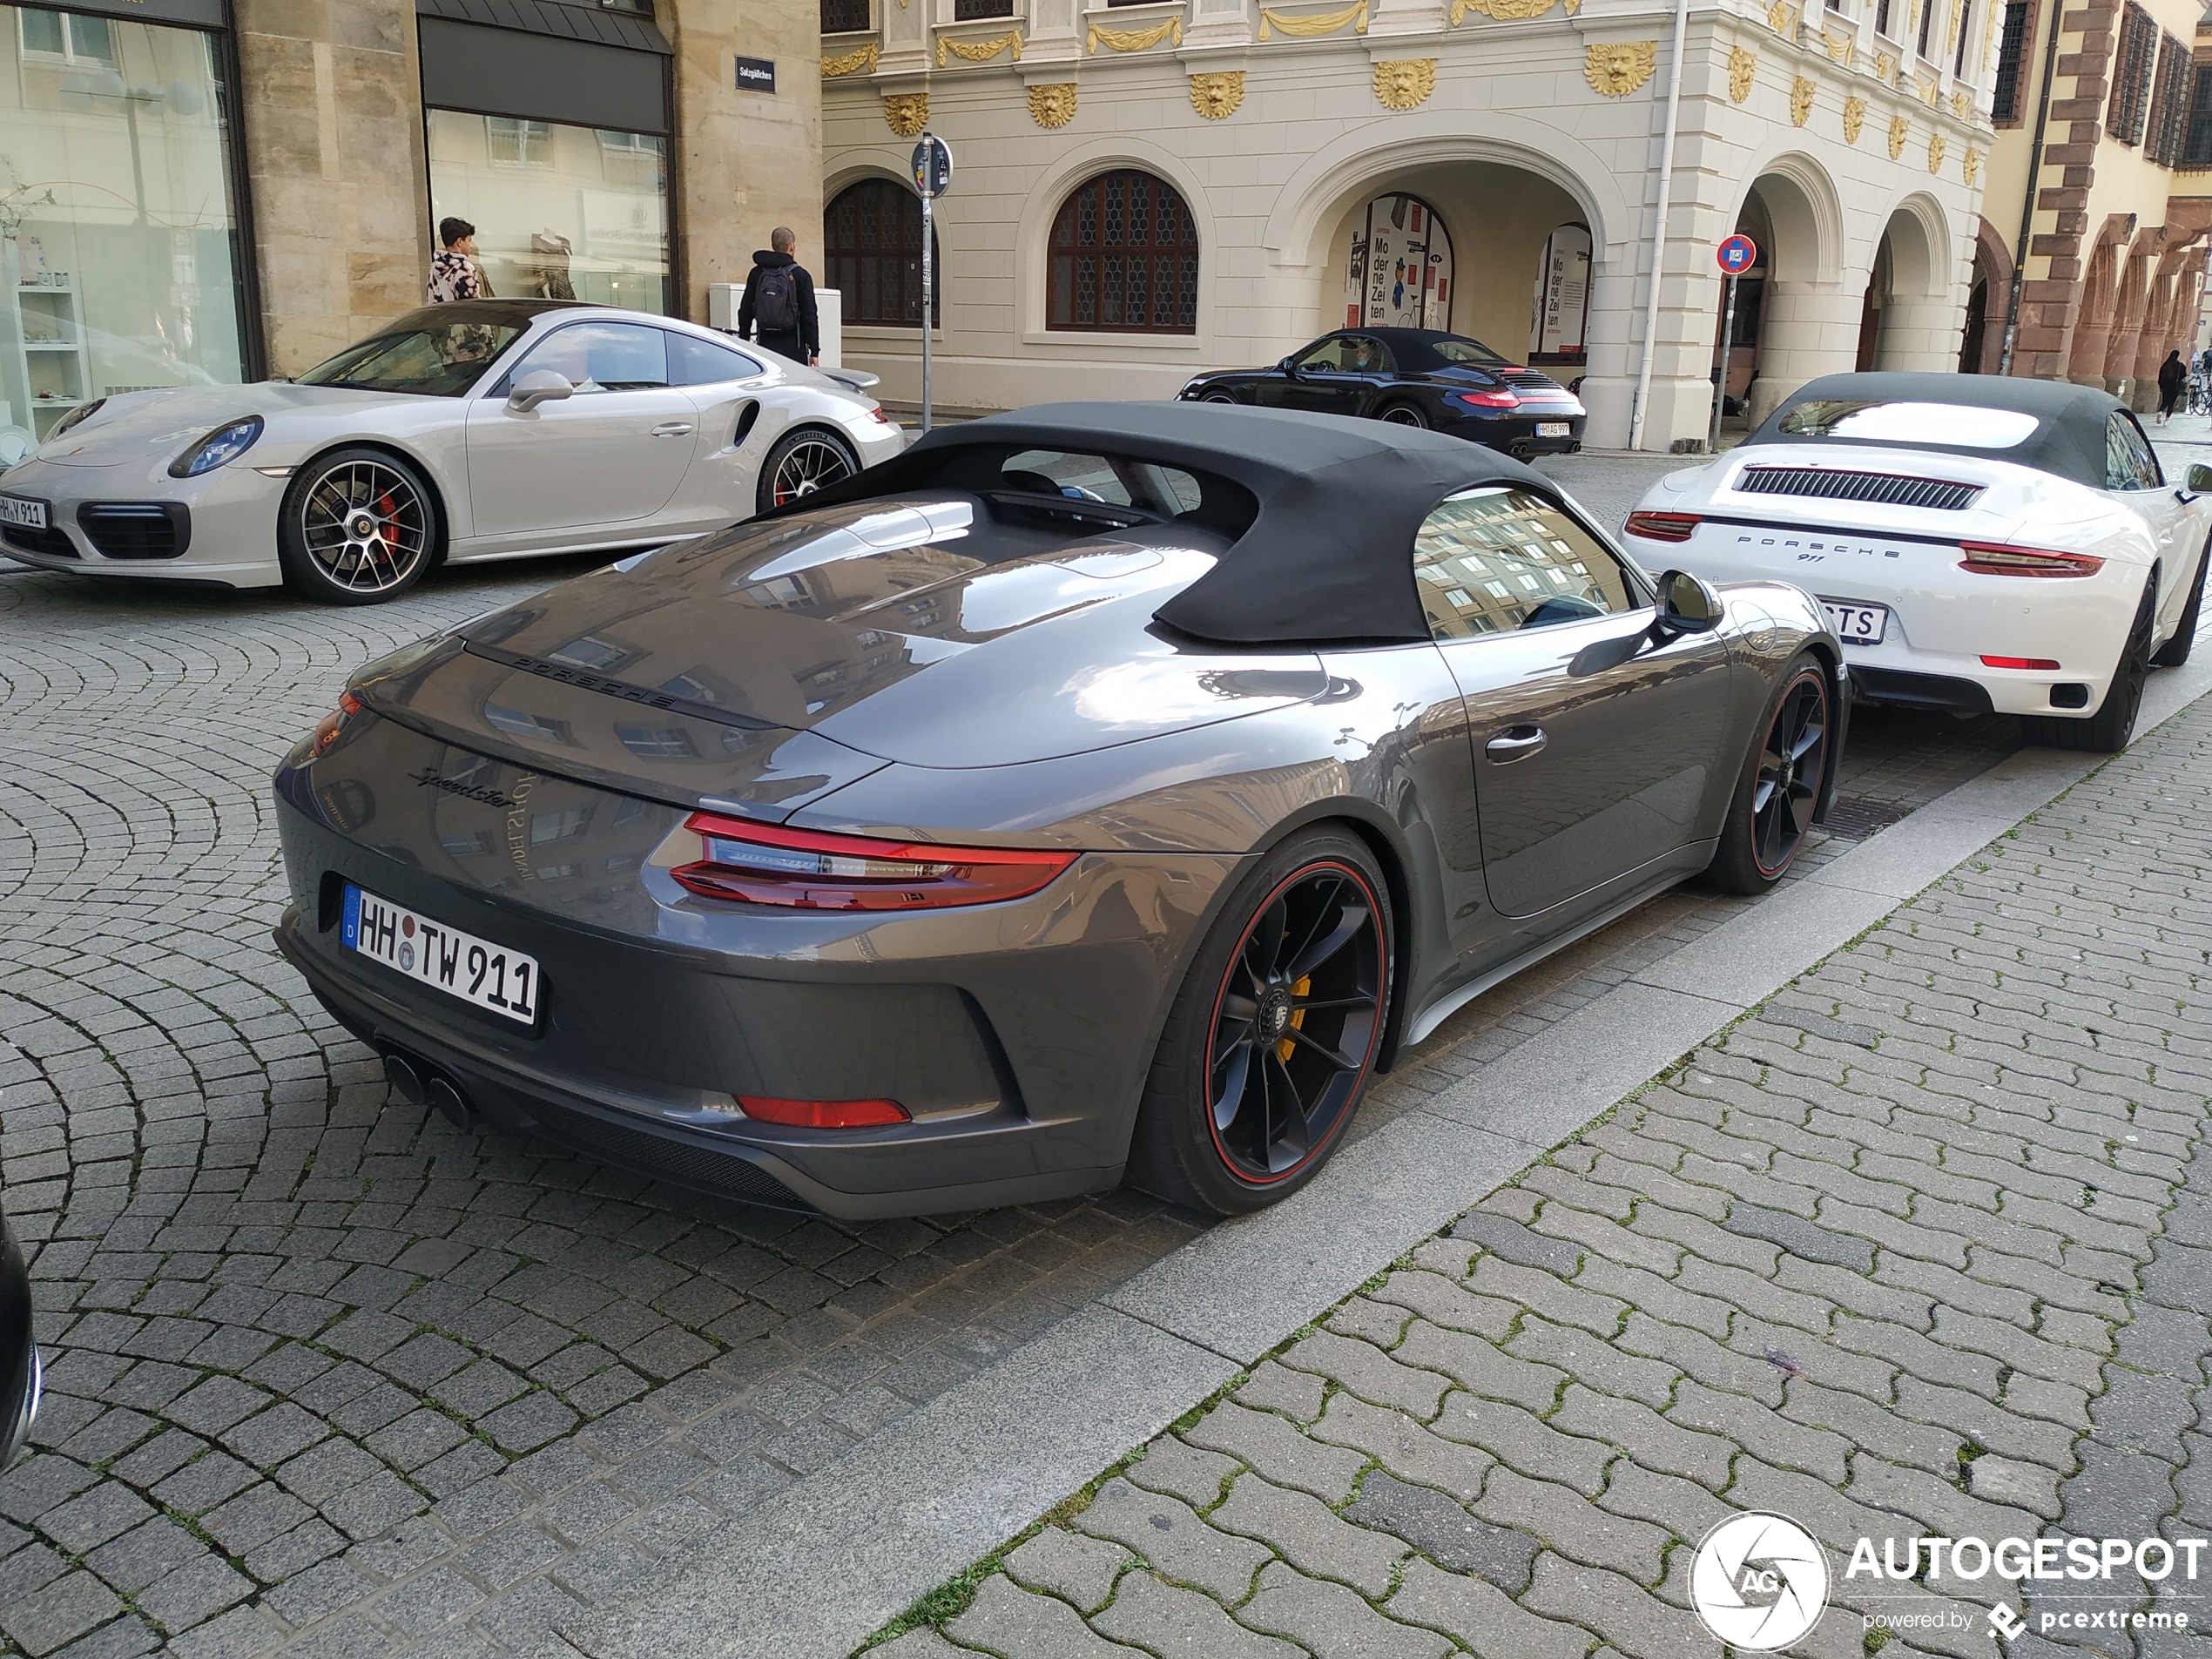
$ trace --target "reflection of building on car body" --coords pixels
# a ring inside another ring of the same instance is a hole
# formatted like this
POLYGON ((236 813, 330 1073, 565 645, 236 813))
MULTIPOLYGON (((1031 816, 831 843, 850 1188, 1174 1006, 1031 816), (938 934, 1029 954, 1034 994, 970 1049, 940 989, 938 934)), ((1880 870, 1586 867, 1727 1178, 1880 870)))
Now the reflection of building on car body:
POLYGON ((367 667, 275 782, 293 900, 279 941, 335 1017, 385 1055, 400 1087, 466 1120, 536 1130, 630 1168, 723 1193, 860 1217, 1042 1200, 1136 1182, 1181 1203, 1235 1212, 1296 1190, 1340 1143, 1370 1076, 1484 988, 1694 873, 1757 893, 1785 872, 1832 785, 1844 733, 1842 651, 1806 597, 1777 583, 1726 590, 1638 569, 1541 475, 1495 453, 1429 433, 1278 412, 1158 404, 1049 406, 939 429, 899 458, 752 524, 618 563, 367 667))
POLYGON ((48 569, 247 588, 288 582, 313 597, 367 603, 403 592, 435 564, 564 552, 631 550, 714 529, 899 453, 904 437, 863 389, 870 377, 819 372, 776 356, 739 350, 725 335, 672 319, 551 300, 456 300, 411 313, 292 381, 121 394, 78 407, 34 455, 0 479, 0 553, 48 569))
POLYGON ((2134 414, 2111 395, 2087 387, 1990 376, 1878 373, 1826 376, 1804 386, 1734 450, 1703 466, 1670 475, 1647 493, 1626 524, 1629 544, 1716 580, 1788 580, 1817 595, 1851 653, 1851 681, 1861 698, 1936 710, 2020 714, 2033 741, 2106 751, 2125 746, 2148 670, 2187 661, 2199 617, 2212 518, 2212 473, 2194 466, 2185 487, 2167 479, 2134 414))

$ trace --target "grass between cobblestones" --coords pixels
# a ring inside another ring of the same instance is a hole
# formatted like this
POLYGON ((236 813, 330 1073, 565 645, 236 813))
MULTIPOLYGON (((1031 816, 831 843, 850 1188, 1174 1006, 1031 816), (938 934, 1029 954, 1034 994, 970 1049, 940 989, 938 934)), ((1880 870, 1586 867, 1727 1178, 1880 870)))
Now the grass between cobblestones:
MULTIPOLYGON (((2212 711, 2195 709, 2107 765, 1594 1121, 1160 1435, 870 1639, 875 1659, 1109 1659, 1110 1655, 1533 1659, 1665 1659, 1722 1653, 1689 1609, 1689 1547, 1730 1513, 1769 1509, 1804 1523, 1831 1552, 1832 1606, 1794 1653, 1833 1659, 1880 1652, 1990 1659, 1986 1608, 2009 1604, 2032 1626, 2007 1651, 2028 1658, 2212 1659, 2212 1642, 2189 1632, 2069 1637, 2033 1629, 2069 1588, 1934 1576, 1846 1580, 1842 1570, 1858 1538, 2200 1535, 2212 1521, 2212 1157, 2202 1156, 2212 1055, 2203 1018, 2212 973, 2212 711), (1871 1615, 1963 1611, 1957 1631, 1869 1629, 1871 1615)), ((2212 1619, 2212 1602, 2188 1586, 2127 1578, 2099 1590, 2114 1606, 2212 1619)))

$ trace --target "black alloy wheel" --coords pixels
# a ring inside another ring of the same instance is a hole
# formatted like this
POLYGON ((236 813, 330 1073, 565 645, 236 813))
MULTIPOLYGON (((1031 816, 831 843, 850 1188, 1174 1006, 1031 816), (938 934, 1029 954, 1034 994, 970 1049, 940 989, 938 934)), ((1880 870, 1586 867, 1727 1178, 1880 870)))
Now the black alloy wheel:
POLYGON ((1403 402, 1392 405, 1380 412, 1379 417, 1384 422, 1420 428, 1426 428, 1429 423, 1423 412, 1416 406, 1403 402))
POLYGON ((2116 753, 2124 751, 2132 737, 2148 675, 2155 663, 2151 645, 2155 622, 2156 577, 2148 577, 2144 591, 2101 703, 2094 714, 2083 718, 2040 715, 2022 717, 2023 736, 2031 744, 2091 752, 2116 753))
POLYGON ((1301 1186, 1327 1160, 1352 1120, 1379 1049, 1388 1007, 1390 915, 1386 886, 1365 846, 1346 833, 1324 831, 1297 838, 1264 860, 1215 925, 1171 1010, 1131 1148, 1130 1177, 1149 1190, 1190 1206, 1231 1215, 1263 1207, 1301 1186))
POLYGON ((772 446, 762 465, 757 491, 756 511, 765 512, 855 475, 861 466, 853 448, 842 437, 825 428, 808 427, 786 434, 772 446))
POLYGON ((1238 400, 1232 395, 1224 392, 1216 391, 1206 394, 1200 399, 1202 402, 1212 404, 1236 404, 1238 400))
POLYGON ((2173 636, 2150 658, 2152 666, 2161 668, 2177 668, 2186 665, 2190 658, 2200 622, 2208 566, 2212 564, 2212 543, 2201 552, 2188 599, 2173 636))
POLYGON ((395 456, 381 450, 349 448, 318 458, 299 470, 287 490, 279 526, 279 561, 289 584, 307 597, 342 604, 368 604, 392 599, 414 586, 433 563, 436 522, 428 488, 415 471, 395 456))
POLYGON ((1727 892, 1763 894, 1782 878, 1802 848, 1817 808, 1829 762, 1832 693, 1826 668, 1809 654, 1799 654, 1782 677, 1779 688, 1769 706, 1759 741, 1748 758, 1707 878, 1727 892))

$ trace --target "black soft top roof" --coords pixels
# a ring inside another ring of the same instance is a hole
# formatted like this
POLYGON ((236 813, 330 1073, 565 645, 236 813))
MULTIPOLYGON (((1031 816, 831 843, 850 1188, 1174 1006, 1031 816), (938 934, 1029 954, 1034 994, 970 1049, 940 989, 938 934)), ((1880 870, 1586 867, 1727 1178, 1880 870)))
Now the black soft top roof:
POLYGON ((1225 478, 1251 491, 1258 507, 1254 521, 1211 570, 1156 611, 1157 621, 1194 637, 1230 644, 1426 641, 1432 636, 1415 588, 1411 550, 1420 523, 1439 502, 1460 489, 1490 482, 1534 486, 1552 499, 1558 493, 1533 469, 1485 448, 1419 428, 1304 413, 1194 403, 1143 402, 1047 404, 934 429, 894 459, 778 510, 778 516, 846 501, 914 494, 977 447, 1105 454, 1225 478))
POLYGON ((1869 440, 1784 433, 1780 425, 1791 411, 1805 403, 1821 401, 1908 401, 2016 411, 2036 417, 2038 427, 2020 444, 2002 448, 1925 442, 1881 445, 1971 455, 2027 466, 2100 489, 2107 486, 2106 431, 2110 413, 2127 408, 2120 400, 2100 389, 2066 382, 1982 374, 1898 372, 1835 374, 1812 380, 1791 395, 1744 441, 1748 444, 1865 445, 1869 440))
POLYGON ((1399 327, 1352 328, 1339 332, 1372 336, 1387 346, 1402 368, 1409 365, 1429 369, 1449 362, 1436 352, 1437 341, 1453 341, 1473 346, 1490 354, 1499 366, 1510 366, 1514 361, 1478 339, 1452 332, 1399 327))

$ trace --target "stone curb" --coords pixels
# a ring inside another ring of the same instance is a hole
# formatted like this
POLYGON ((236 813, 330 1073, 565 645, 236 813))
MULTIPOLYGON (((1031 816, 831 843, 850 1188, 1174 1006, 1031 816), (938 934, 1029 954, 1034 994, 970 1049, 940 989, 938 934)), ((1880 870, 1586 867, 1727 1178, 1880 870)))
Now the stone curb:
MULTIPOLYGON (((2033 749, 2013 756, 1658 962, 1341 1152, 1323 1177, 1278 1206, 1212 1230, 914 1413, 897 1433, 880 1437, 693 1547, 700 1566, 563 1629, 567 1643, 592 1659, 664 1659, 668 1652, 840 1659, 914 1600, 1003 1542, 1380 1271, 1683 1055, 2019 824, 2105 761, 2106 757, 2033 749)), ((2156 677, 2146 692, 2137 740, 2212 690, 2212 659, 2156 677)))

